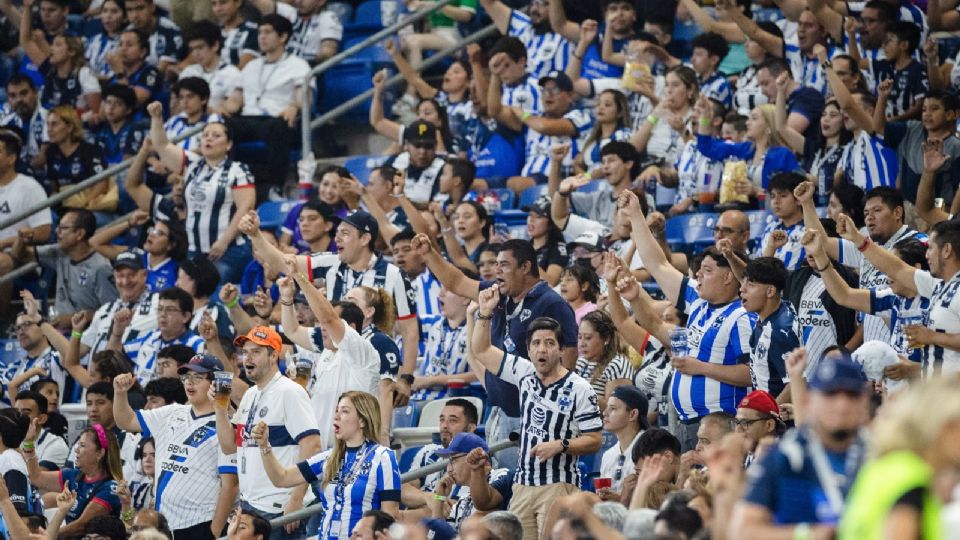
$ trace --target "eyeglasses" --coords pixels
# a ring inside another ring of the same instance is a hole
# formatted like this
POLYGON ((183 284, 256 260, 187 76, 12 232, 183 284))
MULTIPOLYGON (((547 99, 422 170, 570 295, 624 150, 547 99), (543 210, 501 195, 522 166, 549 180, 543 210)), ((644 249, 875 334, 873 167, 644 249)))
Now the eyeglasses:
POLYGON ((543 94, 554 96, 561 94, 565 91, 559 87, 553 86, 551 87, 540 87, 543 94))
POLYGON ((713 232, 715 235, 718 234, 725 236, 730 235, 737 233, 742 232, 729 227, 714 227, 713 232))
POLYGON ((158 307, 157 310, 158 314, 171 314, 182 313, 182 310, 177 307, 171 306, 167 306, 165 307, 158 307))
POLYGON ((163 231, 156 227, 150 227, 147 231, 148 234, 154 236, 167 236, 168 234, 167 232, 163 231))
POLYGON ((186 374, 180 376, 180 379, 183 384, 196 384, 209 379, 206 375, 202 374, 186 374))
POLYGON ((755 419, 735 419, 735 425, 738 427, 746 428, 754 423, 771 419, 772 418, 759 418, 755 419))

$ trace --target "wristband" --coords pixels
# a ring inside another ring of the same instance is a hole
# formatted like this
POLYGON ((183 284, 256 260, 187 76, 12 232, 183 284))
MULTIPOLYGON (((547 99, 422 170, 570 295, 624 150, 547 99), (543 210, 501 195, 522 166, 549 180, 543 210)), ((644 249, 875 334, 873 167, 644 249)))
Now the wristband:
POLYGON ((592 172, 590 171, 585 171, 587 172, 583 173, 583 177, 589 180, 592 179, 592 172))
POLYGON ((530 119, 531 113, 528 111, 524 111, 521 115, 520 119, 521 119, 522 122, 526 122, 529 117, 530 119))
POLYGON ((483 320, 487 321, 492 320, 493 316, 493 314, 488 315, 484 315, 478 310, 475 317, 477 321, 483 320))
POLYGON ((415 378, 413 374, 401 374, 397 376, 399 380, 404 382, 409 385, 413 384, 415 380, 415 378))
POLYGON ((288 302, 286 302, 281 299, 279 302, 281 305, 286 306, 292 306, 294 303, 293 299, 288 302))
POLYGON ((444 501, 448 498, 442 495, 436 494, 434 496, 434 500, 439 501, 444 501))
POLYGON ((225 304, 226 309, 232 309, 238 305, 239 303, 239 296, 238 296, 231 301, 225 304))
POLYGON ((701 117, 700 119, 699 117, 699 122, 700 126, 707 127, 709 127, 711 123, 711 120, 707 118, 701 117))
POLYGON ((646 121, 647 122, 653 126, 654 126, 659 122, 659 118, 651 114, 647 116, 646 121))
POLYGON ((24 441, 21 446, 21 449, 25 451, 31 451, 35 450, 35 443, 33 442, 24 441))
POLYGON ((824 70, 831 68, 832 68, 832 64, 830 60, 821 63, 821 68, 824 70))
POLYGON ((869 237, 865 237, 865 238, 862 244, 857 248, 859 252, 863 252, 867 249, 868 249, 872 242, 872 241, 869 237))
POLYGON ((822 268, 813 268, 817 273, 821 273, 828 269, 830 266, 829 260, 826 265, 822 268))
POLYGON ((127 522, 132 521, 134 517, 135 513, 134 509, 130 509, 122 511, 120 516, 122 521, 127 522))
POLYGON ((71 337, 74 338, 81 339, 83 334, 80 332, 73 330, 71 333, 71 337))
POLYGON ((793 532, 793 540, 808 540, 810 536, 810 528, 808 524, 804 523, 800 523, 794 527, 793 532))

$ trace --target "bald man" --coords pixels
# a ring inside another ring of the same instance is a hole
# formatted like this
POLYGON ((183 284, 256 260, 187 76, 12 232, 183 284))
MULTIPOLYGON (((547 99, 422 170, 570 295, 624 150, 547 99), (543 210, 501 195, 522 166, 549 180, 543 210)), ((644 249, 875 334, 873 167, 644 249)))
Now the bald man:
POLYGON ((722 239, 729 239, 735 252, 743 253, 747 252, 747 245, 750 235, 750 226, 749 221, 745 213, 739 210, 731 209, 723 212, 719 217, 714 227, 714 238, 716 242, 722 239))

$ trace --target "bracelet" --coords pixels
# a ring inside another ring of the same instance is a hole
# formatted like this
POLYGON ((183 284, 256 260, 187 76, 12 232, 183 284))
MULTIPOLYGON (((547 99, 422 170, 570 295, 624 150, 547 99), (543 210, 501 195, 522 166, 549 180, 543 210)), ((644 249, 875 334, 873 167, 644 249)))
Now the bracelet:
POLYGON ((869 237, 865 237, 865 238, 862 244, 857 248, 859 252, 863 252, 867 249, 868 249, 872 242, 872 241, 869 237))
POLYGON ((272 447, 268 446, 266 447, 261 447, 260 449, 262 457, 263 456, 270 454, 272 451, 272 447))
POLYGON ((828 269, 830 266, 829 260, 826 265, 822 268, 813 268, 817 273, 821 273, 828 269))
POLYGON ((434 500, 437 501, 444 501, 448 498, 446 496, 435 494, 434 496, 434 500))
POLYGON ((478 310, 475 317, 477 321, 483 320, 487 321, 492 320, 493 316, 493 314, 488 315, 484 315, 478 310))
POLYGON ((793 540, 805 540, 809 539, 810 533, 810 526, 806 523, 800 523, 794 527, 793 532, 793 540))
POLYGON ((21 447, 22 450, 27 452, 31 452, 35 450, 35 442, 23 441, 21 447))
POLYGON ((71 333, 71 338, 74 338, 81 339, 83 334, 82 333, 75 330, 74 329, 71 333))
POLYGON ((565 198, 570 198, 571 196, 571 192, 564 192, 558 189, 557 192, 557 194, 565 198))
POLYGON ((651 114, 647 116, 646 121, 647 122, 653 126, 654 126, 659 122, 659 118, 652 114, 651 114))
POLYGON ((524 111, 521 115, 520 119, 521 119, 522 122, 526 122, 527 119, 530 118, 531 114, 529 111, 524 111))
POLYGON ((398 374, 398 379, 404 382, 409 385, 413 385, 415 378, 413 374, 400 374, 399 376, 398 374))
POLYGON ((292 306, 294 303, 293 299, 288 302, 286 302, 281 299, 279 302, 281 305, 286 306, 292 306))
POLYGON ((121 511, 120 516, 122 521, 127 522, 132 521, 135 515, 135 511, 131 507, 131 509, 121 511))
POLYGON ((239 296, 238 296, 231 301, 225 304, 226 309, 232 309, 238 305, 239 303, 239 296))
POLYGON ((828 60, 821 63, 821 68, 825 70, 828 69, 832 68, 832 62, 828 60))
POLYGON ((592 172, 590 171, 585 171, 587 172, 583 173, 583 177, 589 180, 592 179, 592 172))

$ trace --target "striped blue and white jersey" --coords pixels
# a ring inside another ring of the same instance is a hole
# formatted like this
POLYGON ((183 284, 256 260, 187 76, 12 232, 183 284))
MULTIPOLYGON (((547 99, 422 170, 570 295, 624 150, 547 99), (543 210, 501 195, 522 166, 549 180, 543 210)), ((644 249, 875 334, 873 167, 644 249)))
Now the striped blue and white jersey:
MULTIPOLYGON (((914 280, 919 295, 930 298, 929 315, 929 323, 925 326, 939 333, 954 334, 960 334, 960 278, 960 273, 956 274, 946 281, 932 276, 928 271, 918 270, 914 274, 914 280)), ((960 351, 938 346, 929 345, 924 348, 923 355, 924 376, 929 377, 944 375, 952 375, 960 372, 960 351)))
POLYGON ((810 359, 805 375, 812 373, 815 366, 827 348, 837 345, 837 331, 832 314, 825 307, 822 297, 826 291, 826 287, 821 277, 815 273, 811 273, 802 290, 799 304, 796 310, 801 332, 801 339, 810 359))
POLYGON ((365 441, 361 447, 347 449, 341 465, 333 480, 324 486, 322 482, 326 467, 331 466, 330 459, 333 450, 325 451, 297 464, 303 478, 312 484, 324 510, 322 523, 319 528, 319 538, 330 539, 347 539, 367 511, 381 508, 383 502, 399 502, 401 485, 398 465, 394 451, 370 441, 365 441))
MULTIPOLYGON (((467 336, 466 331, 466 321, 456 328, 451 327, 448 320, 445 319, 434 325, 429 333, 424 354, 417 371, 417 377, 426 377, 440 375, 455 375, 465 373, 470 369, 466 359, 467 336)), ((440 399, 446 397, 448 390, 447 386, 435 386, 418 390, 411 395, 411 400, 424 401, 440 399)))
MULTIPOLYGON (((149 35, 149 52, 146 58, 147 63, 157 67, 161 62, 177 63, 177 56, 184 45, 180 28, 170 19, 166 17, 158 15, 156 18, 157 25, 153 33, 149 35)), ((130 28, 134 28, 131 23, 130 28)))
POLYGON ((551 147, 561 144, 569 144, 571 149, 569 153, 565 156, 561 168, 561 176, 569 175, 572 171, 574 157, 579 154, 581 149, 581 142, 587 135, 593 127, 594 121, 590 114, 582 109, 573 109, 564 114, 563 118, 569 120, 576 131, 576 136, 556 136, 543 134, 529 127, 525 127, 525 162, 522 172, 522 176, 530 176, 538 174, 547 175, 549 168, 551 147))
MULTIPOLYGON (((897 16, 899 21, 910 22, 918 26, 921 32, 920 44, 924 43, 929 32, 929 28, 924 10, 906 0, 901 0, 897 16)), ((866 6, 867 0, 847 1, 846 3, 847 11, 852 15, 860 18, 863 10, 866 6)))
POLYGON ((421 274, 409 282, 415 297, 418 318, 420 323, 420 332, 421 336, 419 356, 423 356, 430 329, 442 319, 439 303, 439 294, 441 287, 440 281, 430 272, 429 268, 425 268, 421 274))
POLYGON ((218 496, 221 488, 220 474, 237 474, 236 455, 226 455, 221 450, 217 438, 214 413, 196 416, 190 404, 171 404, 157 409, 136 411, 137 418, 143 437, 154 437, 156 450, 155 484, 155 509, 167 517, 172 530, 184 529, 209 521, 216 509, 218 496))
MULTIPOLYGON (((252 430, 261 421, 267 423, 269 430, 269 439, 274 455, 283 467, 295 466, 299 458, 299 441, 306 437, 319 434, 317 422, 306 391, 297 383, 278 372, 262 389, 253 384, 245 393, 231 422, 236 427, 237 455, 237 470, 239 478, 239 498, 262 513, 279 513, 290 497, 291 488, 280 488, 273 485, 265 471, 260 450, 252 436, 252 430)), ((303 504, 308 505, 314 500, 309 490, 303 504)))
MULTIPOLYGON (((457 485, 451 493, 451 498, 456 500, 447 520, 449 521, 455 530, 460 530, 464 520, 474 513, 475 509, 470 490, 469 485, 457 485)), ((500 483, 508 480, 506 477, 510 474, 510 470, 506 468, 493 469, 487 474, 486 483, 495 487, 500 483)), ((506 508, 509 502, 505 499, 501 508, 506 508)))
MULTIPOLYGON (((794 79, 802 85, 813 88, 824 95, 828 94, 828 86, 826 78, 819 61, 816 56, 808 56, 801 51, 797 39, 793 38, 784 41, 784 48, 785 60, 789 63, 794 79)), ((845 52, 832 45, 827 47, 827 54, 831 59, 838 54, 844 54, 845 52)))
MULTIPOLYGON (((856 269, 859 275, 859 285, 861 289, 882 288, 890 285, 891 280, 871 263, 857 250, 857 246, 842 238, 839 242, 838 256, 838 262, 846 266, 856 269)), ((865 342, 875 340, 890 342, 889 328, 887 322, 880 318, 872 315, 863 315, 863 338, 865 342)), ((910 228, 904 225, 884 243, 879 246, 889 251, 898 241, 911 237, 915 237, 919 240, 926 242, 927 238, 925 234, 910 228)), ((869 232, 864 228, 860 231, 863 236, 868 236, 869 232)))
POLYGON ((590 383, 575 373, 569 371, 559 380, 548 386, 543 385, 530 361, 512 354, 505 354, 496 377, 519 388, 522 412, 521 423, 521 443, 518 463, 514 478, 515 483, 527 486, 542 486, 561 482, 579 486, 581 480, 577 457, 566 453, 561 453, 547 460, 540 460, 531 453, 531 449, 540 443, 575 438, 584 433, 597 432, 603 428, 597 395, 590 383))
POLYGON ((155 377, 157 354, 161 349, 171 345, 184 345, 189 347, 197 353, 205 352, 205 342, 202 337, 191 331, 187 330, 179 336, 171 340, 164 340, 159 330, 154 330, 134 340, 126 342, 123 346, 123 350, 135 365, 134 371, 139 383, 143 386, 155 377))
MULTIPOLYGON (((47 371, 46 377, 56 381, 60 390, 60 404, 63 400, 65 382, 68 374, 61 360, 60 353, 50 345, 35 358, 31 358, 25 354, 15 365, 15 370, 10 373, 8 378, 4 375, 2 382, 5 386, 13 379, 25 373, 35 367, 41 367, 47 371)), ((24 381, 18 388, 19 392, 27 391, 32 383, 40 379, 40 375, 36 375, 24 381)), ((4 391, 3 402, 9 404, 8 394, 4 391)))
POLYGON ((346 294, 354 287, 367 286, 375 289, 382 288, 392 295, 398 320, 405 320, 416 316, 417 310, 414 294, 409 281, 400 269, 379 255, 372 255, 366 270, 356 271, 340 261, 337 254, 323 253, 313 255, 308 258, 307 270, 312 279, 321 278, 325 280, 327 291, 327 298, 332 301, 343 300, 346 294))
MULTIPOLYGON (((17 449, 7 448, 0 453, 0 473, 9 491, 8 500, 18 512, 22 514, 30 511, 30 504, 33 498, 33 489, 30 484, 27 466, 23 457, 17 449)), ((4 517, 0 515, 0 532, 6 539, 11 537, 8 526, 4 517)))
POLYGON ((896 181, 899 165, 896 151, 886 146, 881 138, 870 134, 863 130, 850 144, 845 147, 836 168, 844 172, 847 182, 854 184, 867 192, 876 187, 884 186, 893 187, 896 181))
POLYGON ((528 112, 534 115, 540 115, 543 111, 540 96, 540 90, 537 78, 529 75, 526 78, 512 85, 503 84, 501 91, 501 104, 510 107, 518 107, 524 112, 528 112))
POLYGON ((766 391, 775 396, 779 396, 789 381, 785 363, 786 356, 801 344, 800 334, 801 330, 796 313, 789 302, 781 301, 779 308, 766 319, 758 322, 751 335, 750 341, 751 355, 750 371, 753 388, 766 391))
POLYGON ((801 239, 805 230, 802 220, 789 227, 785 225, 781 219, 770 214, 771 220, 761 234, 761 240, 753 256, 760 257, 769 243, 771 234, 778 230, 785 231, 787 235, 787 243, 776 249, 774 256, 782 261, 789 272, 798 268, 803 262, 806 256, 805 249, 801 243, 801 239))
MULTIPOLYGON (((164 124, 164 130, 167 135, 168 139, 172 140, 181 134, 201 123, 205 123, 216 122, 221 123, 225 120, 218 114, 214 114, 210 115, 204 114, 197 123, 189 123, 186 113, 180 113, 169 118, 164 124)), ((184 150, 191 150, 199 152, 200 145, 201 131, 193 135, 182 140, 175 144, 184 150)))
MULTIPOLYGON (((677 308, 688 315, 688 342, 691 356, 699 361, 728 366, 748 363, 750 359, 750 337, 757 318, 756 314, 747 312, 738 300, 725 304, 711 304, 698 296, 695 282, 685 277, 680 288, 681 293, 677 308)), ((747 393, 747 388, 737 387, 700 375, 692 376, 674 372, 671 392, 671 398, 681 420, 695 419, 716 412, 735 414, 737 404, 747 393)))
POLYGON ((690 198, 696 198, 698 193, 706 191, 717 192, 720 186, 723 170, 723 162, 711 159, 701 153, 697 146, 697 139, 693 138, 685 143, 675 162, 675 166, 678 176, 677 202, 690 198))
POLYGON ((255 58, 261 56, 258 43, 258 26, 255 22, 248 20, 244 20, 236 27, 231 29, 221 28, 224 41, 221 50, 221 58, 232 65, 239 66, 241 56, 251 56, 255 58))
POLYGON ((538 80, 552 71, 564 71, 567 65, 572 44, 561 35, 554 32, 537 33, 528 15, 518 10, 513 10, 509 22, 508 35, 518 38, 525 45, 527 52, 527 72, 538 80))
POLYGON ((36 108, 28 121, 26 121, 10 107, 9 103, 4 104, 0 110, 0 126, 14 125, 23 132, 26 138, 25 144, 23 144, 20 156, 24 161, 29 161, 38 156, 42 146, 48 142, 47 123, 47 116, 49 112, 38 101, 36 108))
POLYGON ((889 117, 900 115, 904 113, 917 102, 922 101, 930 89, 926 65, 916 60, 912 60, 904 69, 898 69, 889 61, 885 60, 877 64, 877 76, 878 80, 892 79, 892 87, 886 105, 885 114, 889 117))
POLYGON ((114 74, 107 60, 107 55, 115 51, 119 44, 120 33, 111 37, 105 32, 101 32, 92 36, 83 38, 85 50, 84 56, 87 62, 87 64, 98 78, 108 78, 113 76, 114 74))
POLYGON ((585 143, 580 153, 582 156, 585 167, 588 171, 601 166, 602 161, 601 150, 607 143, 617 141, 629 141, 632 131, 630 127, 622 127, 615 130, 609 137, 605 137, 585 143))
POLYGON ((380 380, 386 379, 396 381, 400 365, 400 351, 397 342, 374 325, 371 324, 362 329, 361 336, 371 344, 376 351, 380 359, 380 366, 379 370, 380 380))
POLYGON ((870 313, 883 318, 888 321, 891 338, 890 343, 897 353, 915 362, 922 362, 922 352, 921 348, 908 349, 904 329, 903 318, 908 315, 921 315, 929 312, 930 299, 919 295, 912 298, 904 297, 896 294, 888 287, 870 289, 870 313))
MULTIPOLYGON (((444 448, 441 444, 429 443, 416 452, 408 469, 404 473, 414 470, 419 469, 438 462, 441 457, 436 452, 444 448)), ((425 492, 430 492, 435 491, 436 485, 445 473, 445 469, 430 474, 420 480, 420 489, 425 492)))
POLYGON ((722 103, 725 109, 729 109, 732 104, 733 90, 725 77, 720 72, 715 72, 708 77, 700 81, 700 92, 711 99, 722 103))

